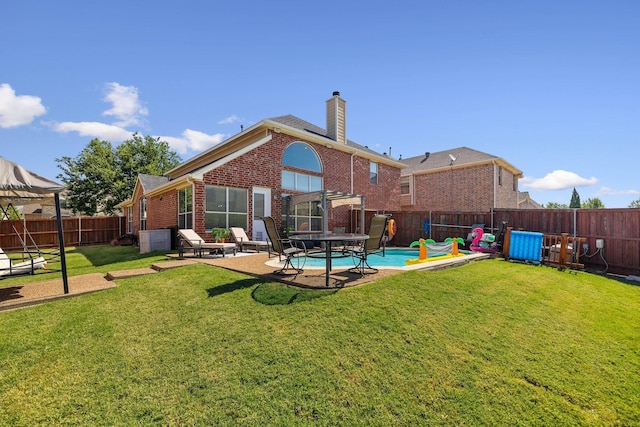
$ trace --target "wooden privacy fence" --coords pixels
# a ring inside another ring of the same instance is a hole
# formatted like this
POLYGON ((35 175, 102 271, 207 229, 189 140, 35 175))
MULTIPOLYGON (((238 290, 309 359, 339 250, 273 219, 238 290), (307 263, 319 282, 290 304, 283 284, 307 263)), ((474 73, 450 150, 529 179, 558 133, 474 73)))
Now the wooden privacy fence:
MULTIPOLYGON (((440 211, 410 212, 384 212, 392 215, 397 225, 397 233, 390 243, 400 246, 406 246, 421 237, 442 241, 448 237, 458 237, 467 238, 473 224, 485 224, 484 230, 497 235, 503 222, 515 230, 539 232, 546 235, 561 236, 565 233, 570 237, 580 237, 580 258, 577 262, 585 265, 589 269, 623 275, 640 275, 640 208, 622 208, 620 209, 496 209, 486 212, 462 212, 440 211)), ((366 211, 365 216, 366 225, 375 212, 366 211)), ((352 215, 352 228, 357 215, 352 215)))
MULTIPOLYGON (((54 247, 59 246, 58 240, 57 221, 53 219, 48 219, 0 221, 0 248, 6 251, 23 249, 22 241, 26 242, 27 246, 34 245, 41 248, 54 247)), ((107 243, 125 233, 125 217, 71 217, 62 219, 65 246, 75 246, 107 243)))

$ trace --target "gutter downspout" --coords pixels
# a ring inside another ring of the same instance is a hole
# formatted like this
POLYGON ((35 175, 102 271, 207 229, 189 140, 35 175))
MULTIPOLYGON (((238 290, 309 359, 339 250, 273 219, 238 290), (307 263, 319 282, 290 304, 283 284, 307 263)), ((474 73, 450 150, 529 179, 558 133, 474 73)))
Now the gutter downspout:
POLYGON ((356 150, 351 154, 350 161, 350 193, 354 195, 354 158, 356 154, 356 150))
MULTIPOLYGON (((350 194, 354 194, 354 158, 356 154, 356 151, 355 151, 351 153, 350 160, 350 194)), ((364 198, 361 198, 361 205, 360 207, 361 211, 361 215, 360 215, 362 219, 361 222, 364 223, 364 198)), ((354 231, 358 229, 357 223, 354 231)), ((353 205, 351 205, 351 209, 353 209, 353 205)))
POLYGON ((497 168, 496 170, 497 165, 495 160, 491 160, 494 167, 494 171, 493 190, 493 209, 495 209, 497 205, 497 168))

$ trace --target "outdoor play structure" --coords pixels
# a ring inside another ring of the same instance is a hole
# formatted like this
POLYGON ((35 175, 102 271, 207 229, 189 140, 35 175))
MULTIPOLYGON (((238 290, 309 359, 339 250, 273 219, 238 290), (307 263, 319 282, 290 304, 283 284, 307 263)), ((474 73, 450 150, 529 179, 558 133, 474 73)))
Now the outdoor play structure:
POLYGON ((459 244, 464 245, 464 239, 457 237, 459 238, 448 238, 443 242, 436 242, 432 239, 420 239, 411 243, 410 247, 419 246, 419 258, 415 259, 409 259, 404 262, 408 265, 410 265, 443 259, 463 256, 465 255, 459 252, 459 244))

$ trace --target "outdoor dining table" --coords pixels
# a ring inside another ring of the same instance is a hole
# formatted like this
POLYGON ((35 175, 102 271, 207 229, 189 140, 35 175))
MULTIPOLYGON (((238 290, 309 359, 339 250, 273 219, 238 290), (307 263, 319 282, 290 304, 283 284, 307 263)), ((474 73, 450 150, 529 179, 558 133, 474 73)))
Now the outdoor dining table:
POLYGON ((370 235, 355 233, 319 233, 317 234, 297 234, 289 236, 289 239, 296 241, 317 241, 325 244, 325 249, 324 253, 320 252, 312 253, 306 255, 312 257, 320 257, 320 255, 325 258, 326 267, 325 268, 325 284, 328 288, 330 277, 332 258, 333 256, 342 257, 347 256, 340 252, 332 253, 332 245, 336 242, 360 242, 368 239, 370 235))

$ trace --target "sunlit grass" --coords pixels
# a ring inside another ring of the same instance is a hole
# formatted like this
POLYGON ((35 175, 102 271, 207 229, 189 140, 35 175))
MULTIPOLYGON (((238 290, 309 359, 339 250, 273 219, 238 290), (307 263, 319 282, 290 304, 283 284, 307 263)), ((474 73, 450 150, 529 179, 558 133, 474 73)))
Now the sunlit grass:
MULTIPOLYGON (((141 254, 137 246, 123 246, 95 245, 89 246, 69 247, 65 249, 65 255, 68 276, 73 276, 94 273, 101 273, 105 274, 110 271, 148 267, 155 262, 167 259, 165 250, 141 254)), ((37 270, 33 276, 29 274, 3 278, 0 282, 0 287, 60 278, 62 276, 61 269, 61 262, 59 251, 54 249, 44 249, 44 258, 48 260, 47 270, 37 270)))
POLYGON ((491 259, 440 271, 411 271, 356 288, 320 292, 298 289, 210 266, 195 265, 120 281, 117 288, 0 315, 0 424, 15 425, 293 425, 639 425, 640 417, 640 287, 585 273, 572 273, 491 259))

